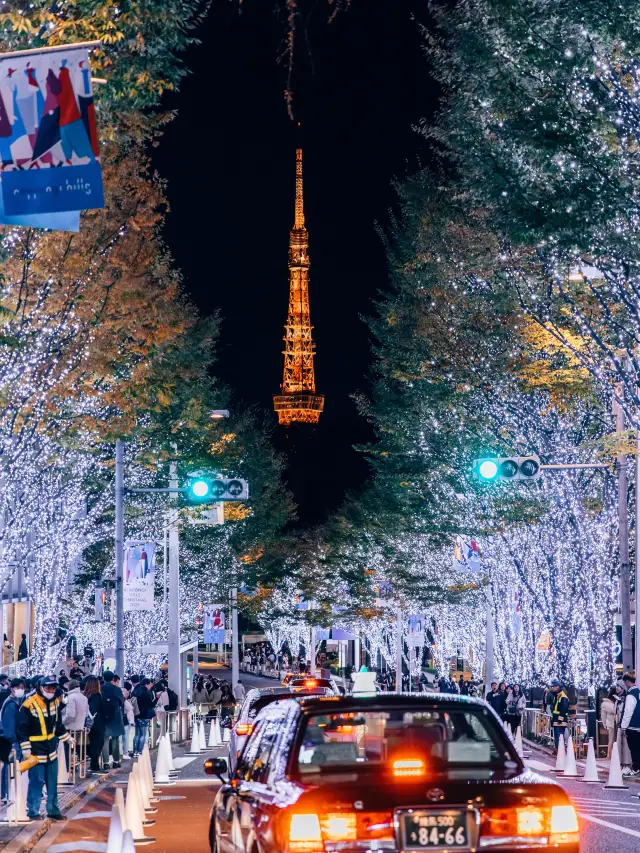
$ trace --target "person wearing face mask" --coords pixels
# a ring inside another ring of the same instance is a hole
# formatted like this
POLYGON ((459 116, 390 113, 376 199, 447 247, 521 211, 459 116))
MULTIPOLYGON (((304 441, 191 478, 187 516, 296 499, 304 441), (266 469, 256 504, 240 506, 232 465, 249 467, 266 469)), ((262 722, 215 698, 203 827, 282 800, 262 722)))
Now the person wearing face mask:
MULTIPOLYGON (((22 760, 22 755, 18 741, 16 727, 19 708, 22 703, 25 692, 25 681, 20 678, 15 678, 10 683, 10 694, 3 703, 0 713, 0 717, 3 736, 9 740, 18 760, 22 760)), ((1 795, 3 801, 8 801, 9 767, 7 763, 2 767, 1 782, 1 795)))
POLYGON ((35 693, 23 702, 18 712, 17 737, 25 760, 32 756, 39 762, 29 769, 29 783, 27 797, 27 809, 28 817, 33 820, 40 819, 40 809, 43 787, 46 784, 47 796, 47 816, 54 820, 65 820, 59 808, 57 785, 58 768, 57 755, 59 742, 68 740, 70 736, 62 722, 61 713, 61 701, 56 695, 57 681, 55 675, 42 677, 36 688, 35 693))

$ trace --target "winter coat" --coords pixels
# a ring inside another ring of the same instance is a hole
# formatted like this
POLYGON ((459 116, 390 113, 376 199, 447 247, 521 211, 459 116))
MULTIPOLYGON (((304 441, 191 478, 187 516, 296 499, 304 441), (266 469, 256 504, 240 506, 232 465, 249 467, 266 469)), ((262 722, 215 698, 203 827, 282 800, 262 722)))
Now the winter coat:
POLYGON ((124 697, 121 688, 111 683, 107 682, 101 686, 103 714, 105 718, 105 737, 110 738, 121 737, 124 733, 124 697), (109 714, 112 715, 107 719, 109 714))
POLYGON ((18 655, 18 660, 22 660, 28 658, 28 649, 26 640, 22 639, 19 646, 18 655))
POLYGON ((201 688, 195 688, 193 695, 193 699, 194 703, 199 704, 208 704, 210 701, 210 695, 204 686, 201 688))
POLYGON ((24 756, 28 757, 29 753, 38 758, 39 763, 47 763, 57 760, 58 742, 68 740, 69 734, 61 720, 61 703, 58 697, 51 700, 46 699, 38 688, 36 692, 22 703, 18 713, 17 736, 24 756))
POLYGON ((526 700, 524 694, 515 695, 514 693, 511 693, 506 702, 506 710, 508 715, 520 715, 524 711, 526 704, 526 700))
POLYGON ((85 726, 85 722, 89 708, 89 703, 86 697, 78 687, 71 690, 68 694, 67 704, 62 708, 62 720, 67 730, 73 732, 83 730, 85 726))
POLYGON ((506 692, 491 692, 487 697, 487 701, 496 713, 501 717, 506 713, 506 692))
POLYGON ((100 738, 104 739, 105 729, 105 725, 104 716, 102 710, 102 696, 98 693, 93 693, 88 699, 89 713, 93 716, 93 721, 89 735, 90 742, 98 742, 100 738))
POLYGON ((135 719, 132 705, 130 700, 127 696, 124 701, 124 705, 125 725, 134 725, 135 719))
POLYGON ((215 705, 219 704, 221 700, 222 695, 222 691, 218 688, 214 688, 210 694, 209 703, 215 705))
POLYGON ((552 726, 557 727, 568 727, 569 704, 569 700, 567 695, 563 689, 561 689, 554 695, 554 699, 552 707, 552 726))
POLYGON ((237 702, 242 702, 246 696, 246 692, 244 686, 239 682, 234 686, 233 691, 234 697, 237 702))
POLYGON ((636 687, 632 687, 627 693, 625 699, 623 717, 621 723, 622 730, 640 731, 640 689, 636 687))
POLYGON ((143 685, 137 685, 133 692, 135 698, 138 706, 138 713, 134 715, 136 720, 150 720, 155 716, 155 712, 153 706, 155 702, 155 695, 143 685))
POLYGON ((2 733, 3 737, 7 738, 12 744, 18 744, 17 729, 18 712, 22 701, 10 695, 5 701, 0 712, 1 719, 2 733))
POLYGON ((616 721, 616 707, 613 701, 607 697, 602 700, 600 709, 601 721, 604 727, 608 729, 614 729, 616 721))

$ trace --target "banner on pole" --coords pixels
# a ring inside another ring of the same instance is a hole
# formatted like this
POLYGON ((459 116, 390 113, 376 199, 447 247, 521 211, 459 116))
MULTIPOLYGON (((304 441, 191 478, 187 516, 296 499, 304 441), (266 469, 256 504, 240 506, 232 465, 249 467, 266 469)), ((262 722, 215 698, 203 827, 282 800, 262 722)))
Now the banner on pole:
POLYGON ((222 604, 211 604, 204 607, 203 641, 206 643, 218 643, 223 644, 225 641, 225 613, 222 604))
POLYGON ((155 542, 141 543, 130 543, 125 543, 124 566, 124 583, 123 592, 124 612, 154 610, 155 556, 156 546, 155 542))
POLYGON ((97 132, 88 52, 93 43, 12 52, 0 55, 0 154, 2 161, 0 184, 3 211, 1 223, 77 230, 80 210, 103 208, 104 201, 97 132))

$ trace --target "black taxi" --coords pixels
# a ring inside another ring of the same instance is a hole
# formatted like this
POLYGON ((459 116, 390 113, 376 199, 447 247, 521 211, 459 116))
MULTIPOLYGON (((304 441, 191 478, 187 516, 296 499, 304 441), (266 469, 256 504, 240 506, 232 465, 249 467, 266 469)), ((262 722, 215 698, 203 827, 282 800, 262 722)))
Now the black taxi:
MULTIPOLYGON (((210 840, 212 853, 352 853, 370 851, 527 851, 554 850, 570 853, 579 852, 579 832, 576 813, 565 791, 559 785, 527 770, 492 709, 481 700, 444 694, 400 695, 388 694, 374 696, 318 697, 274 702, 260 712, 231 779, 224 779, 211 811, 210 840)), ((206 772, 221 775, 226 771, 225 759, 211 759, 205 763, 206 772)))

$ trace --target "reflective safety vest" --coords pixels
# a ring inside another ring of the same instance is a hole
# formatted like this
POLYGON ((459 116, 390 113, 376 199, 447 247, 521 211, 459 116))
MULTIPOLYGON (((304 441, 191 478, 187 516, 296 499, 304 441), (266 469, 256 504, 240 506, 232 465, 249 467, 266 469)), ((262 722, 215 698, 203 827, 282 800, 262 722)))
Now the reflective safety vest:
POLYGON ((555 700, 553 704, 552 713, 552 726, 568 726, 569 704, 569 700, 567 694, 561 689, 555 696, 555 700))
POLYGON ((17 734, 22 750, 31 749, 32 754, 37 757, 40 762, 45 762, 56 760, 59 740, 66 740, 69 736, 61 720, 60 699, 56 698, 49 702, 39 693, 35 693, 24 701, 18 713, 17 734))

